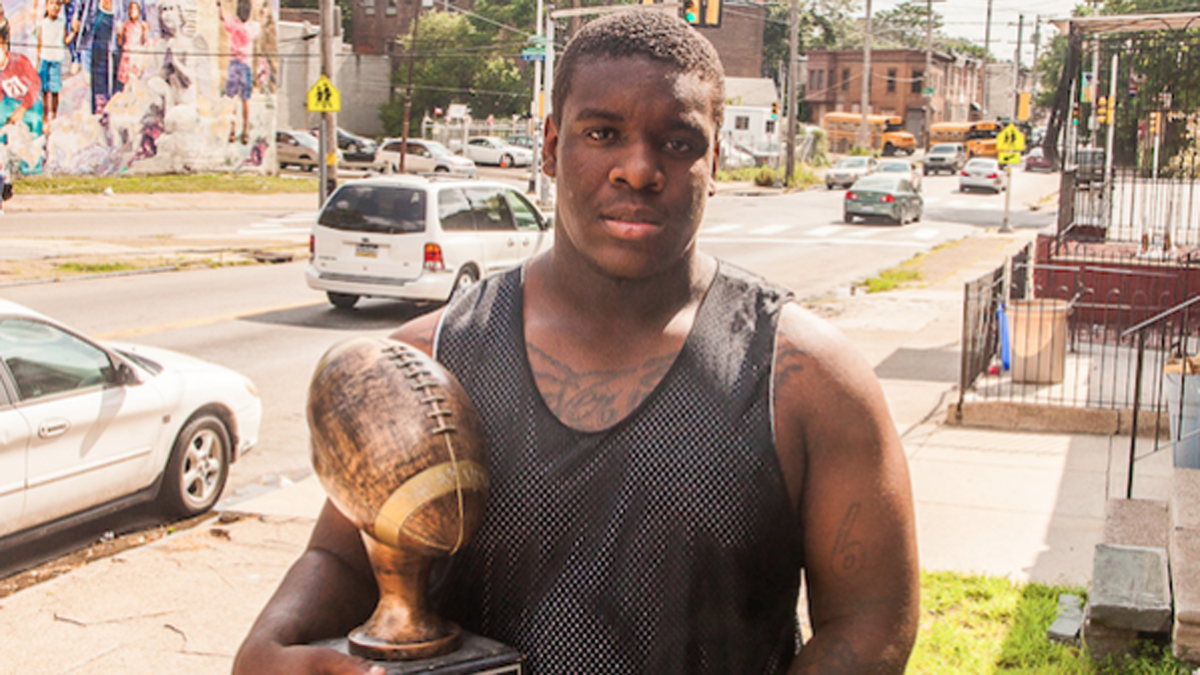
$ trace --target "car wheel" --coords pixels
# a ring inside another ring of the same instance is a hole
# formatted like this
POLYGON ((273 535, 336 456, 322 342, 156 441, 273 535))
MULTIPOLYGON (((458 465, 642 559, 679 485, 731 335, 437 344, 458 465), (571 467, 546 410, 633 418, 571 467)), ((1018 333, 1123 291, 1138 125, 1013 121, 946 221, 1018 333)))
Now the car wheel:
POLYGON ((470 266, 465 266, 459 273, 455 280, 450 296, 451 300, 465 291, 473 285, 479 280, 479 275, 475 268, 470 266))
POLYGON ((327 292, 327 297, 330 303, 337 309, 348 310, 353 308, 359 299, 360 296, 352 294, 345 294, 341 293, 327 292))
POLYGON ((500 157, 499 164, 500 168, 510 168, 513 164, 513 158, 509 155, 505 154, 500 157))
POLYGON ((228 477, 231 452, 230 436, 223 422, 214 415, 202 414, 189 421, 178 435, 165 473, 159 498, 163 509, 173 515, 184 517, 190 517, 207 511, 214 505, 222 492, 228 477))
POLYGON ((905 223, 904 216, 904 212, 902 207, 897 207, 893 212, 891 218, 894 224, 898 225, 902 225, 905 223))
POLYGON ((927 176, 930 175, 931 171, 928 169, 924 169, 923 171, 923 175, 927 176))
POLYGON ((895 150, 894 146, 890 143, 889 143, 884 146, 883 151, 883 155, 890 156, 895 154, 895 150))
POLYGON ((451 170, 450 169, 444 166, 438 166, 434 168, 435 173, 447 173, 451 170))
POLYGON ((844 212, 843 218, 844 222, 848 224, 853 222, 853 217, 850 213, 844 212))

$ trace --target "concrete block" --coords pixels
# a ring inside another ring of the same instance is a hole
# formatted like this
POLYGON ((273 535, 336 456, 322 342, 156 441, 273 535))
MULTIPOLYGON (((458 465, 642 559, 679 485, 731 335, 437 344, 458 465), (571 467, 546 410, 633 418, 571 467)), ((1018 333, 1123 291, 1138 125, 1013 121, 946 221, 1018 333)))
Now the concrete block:
POLYGON ((1058 613, 1055 620, 1048 629, 1047 636, 1050 640, 1074 645, 1078 640, 1084 617, 1084 604, 1081 597, 1071 594, 1060 594, 1059 599, 1058 613))
POLYGON ((1167 550, 1159 548, 1098 544, 1095 550, 1092 583, 1089 604, 1090 618, 1109 627, 1149 632, 1166 632, 1171 628, 1172 602, 1167 550))
POLYGON ((1180 468, 1174 468, 1170 508, 1172 525, 1176 529, 1200 530, 1200 469, 1180 468))
POLYGON ((1168 534, 1170 527, 1166 502, 1153 500, 1131 499, 1110 499, 1106 504, 1106 510, 1103 543, 1119 545, 1148 547, 1166 549, 1169 544, 1168 534))
POLYGON ((1138 631, 1125 628, 1115 628, 1098 621, 1091 617, 1089 607, 1089 615, 1085 617, 1082 629, 1082 639, 1085 648, 1090 657, 1096 660, 1104 660, 1110 656, 1132 654, 1139 635, 1138 631))

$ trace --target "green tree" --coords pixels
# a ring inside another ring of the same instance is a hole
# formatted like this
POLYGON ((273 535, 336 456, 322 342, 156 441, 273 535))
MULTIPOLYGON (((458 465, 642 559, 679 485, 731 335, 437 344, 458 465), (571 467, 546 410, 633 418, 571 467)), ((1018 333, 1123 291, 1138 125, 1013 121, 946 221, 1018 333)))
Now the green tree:
POLYGON ((410 61, 412 56, 412 100, 409 134, 417 133, 423 115, 432 113, 435 107, 445 108, 452 103, 469 104, 473 117, 480 118, 490 115, 505 116, 522 113, 528 108, 529 79, 518 66, 517 53, 512 46, 476 28, 474 23, 462 14, 435 11, 422 14, 418 26, 415 52, 410 52, 411 33, 399 39, 399 58, 392 76, 393 98, 379 110, 381 121, 387 135, 401 135, 410 61))

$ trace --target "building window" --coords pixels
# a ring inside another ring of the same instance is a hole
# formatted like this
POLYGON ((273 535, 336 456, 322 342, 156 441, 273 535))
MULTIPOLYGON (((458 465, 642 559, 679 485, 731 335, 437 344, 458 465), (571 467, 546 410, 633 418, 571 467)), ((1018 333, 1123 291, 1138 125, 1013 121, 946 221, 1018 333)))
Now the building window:
POLYGON ((739 116, 741 115, 735 117, 735 129, 740 130, 749 130, 749 116, 739 116))
POLYGON ((914 70, 912 74, 911 93, 919 94, 922 93, 923 85, 923 71, 919 70, 914 70))
POLYGON ((895 93, 896 89, 896 84, 897 70, 891 67, 887 72, 887 93, 895 93))
POLYGON ((848 92, 849 88, 850 72, 848 68, 842 69, 842 74, 841 89, 848 92))
POLYGON ((820 69, 817 73, 817 82, 816 89, 820 91, 825 89, 825 71, 820 69))
POLYGON ((775 131, 775 126, 776 122, 773 120, 767 120, 765 126, 765 134, 773 134, 775 131))

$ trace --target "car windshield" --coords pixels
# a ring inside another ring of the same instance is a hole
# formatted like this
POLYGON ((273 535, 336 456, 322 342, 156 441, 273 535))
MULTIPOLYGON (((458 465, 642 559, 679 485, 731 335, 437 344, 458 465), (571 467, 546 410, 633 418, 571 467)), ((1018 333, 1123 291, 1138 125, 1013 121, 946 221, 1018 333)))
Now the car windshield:
POLYGON ((874 174, 860 179, 852 186, 852 190, 866 189, 884 191, 893 191, 897 189, 897 186, 901 178, 892 176, 885 176, 874 174))
POLYGON ((309 134, 301 132, 288 132, 300 145, 312 150, 315 150, 319 152, 319 142, 317 138, 309 134))
POLYGON ((450 156, 453 154, 445 146, 438 142, 428 141, 424 141, 423 144, 429 152, 431 156, 436 157, 450 156))
POLYGON ((879 164, 877 171, 884 172, 902 172, 904 173, 911 172, 911 168, 907 163, 901 162, 884 162, 879 164))
POLYGON ((985 159, 977 159, 979 158, 968 161, 967 168, 980 169, 998 169, 998 164, 995 160, 985 159))
POLYGON ((863 168, 867 166, 867 159, 864 157, 847 157, 839 160, 836 165, 836 168, 863 168))
POLYGON ((936 154, 953 154, 957 151, 955 145, 945 144, 936 145, 932 148, 930 152, 936 154))
POLYGON ((318 220, 319 224, 338 230, 392 234, 424 232, 425 228, 425 194, 423 190, 401 187, 370 185, 345 185, 329 199, 318 220))

